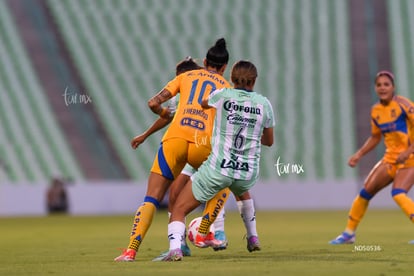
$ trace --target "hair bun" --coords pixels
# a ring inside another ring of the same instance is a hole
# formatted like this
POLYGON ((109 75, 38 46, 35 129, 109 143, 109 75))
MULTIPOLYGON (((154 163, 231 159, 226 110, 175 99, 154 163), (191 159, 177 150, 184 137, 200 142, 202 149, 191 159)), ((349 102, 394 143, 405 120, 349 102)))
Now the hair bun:
POLYGON ((206 57, 208 64, 206 65, 218 68, 219 68, 225 64, 227 64, 229 59, 229 54, 226 48, 226 42, 224 38, 219 38, 215 43, 208 51, 206 55, 206 57))
POLYGON ((215 44, 215 48, 216 47, 220 49, 226 49, 226 42, 224 38, 221 38, 217 40, 215 44))

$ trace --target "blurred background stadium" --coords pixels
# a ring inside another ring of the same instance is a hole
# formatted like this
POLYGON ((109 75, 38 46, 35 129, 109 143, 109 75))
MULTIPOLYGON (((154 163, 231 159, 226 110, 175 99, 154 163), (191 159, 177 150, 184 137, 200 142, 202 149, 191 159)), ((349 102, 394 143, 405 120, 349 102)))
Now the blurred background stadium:
MULTIPOLYGON (((395 71, 397 93, 414 99, 414 54, 413 50, 414 28, 414 0, 228 0, 224 1, 162 0, 0 0, 0 215, 44 213, 44 191, 53 176, 68 180, 72 213, 95 212, 104 213, 132 211, 143 198, 147 176, 163 132, 151 136, 145 144, 135 151, 130 148, 130 139, 143 132, 156 118, 146 105, 148 99, 174 76, 175 63, 190 54, 201 63, 207 49, 220 37, 226 37, 231 64, 240 59, 249 59, 257 65, 259 74, 256 90, 267 96, 273 105, 277 120, 274 146, 263 150, 260 182, 254 190, 258 208, 343 208, 349 205, 369 170, 382 153, 382 148, 366 156, 357 170, 347 167, 347 159, 363 142, 370 133, 369 111, 376 98, 373 88, 375 72, 384 69, 395 71), (277 162, 291 165, 286 173, 279 173, 277 162), (305 170, 299 173, 291 170, 295 164, 305 170)), ((387 194, 377 200, 378 206, 393 206, 387 194)))

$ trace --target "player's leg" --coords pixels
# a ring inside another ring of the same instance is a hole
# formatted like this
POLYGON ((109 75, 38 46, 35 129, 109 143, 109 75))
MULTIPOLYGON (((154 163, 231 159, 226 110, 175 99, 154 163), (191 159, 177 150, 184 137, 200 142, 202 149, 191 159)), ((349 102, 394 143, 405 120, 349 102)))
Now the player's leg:
MULTIPOLYGON (((405 165, 406 168, 398 170, 393 185, 391 193, 394 200, 403 211, 409 218, 414 223, 414 202, 407 194, 410 190, 414 183, 414 176, 413 159, 408 159, 405 165)), ((414 239, 408 242, 414 245, 414 239)))
POLYGON ((170 222, 168 226, 169 251, 166 255, 159 258, 154 259, 154 261, 178 261, 182 259, 183 253, 181 247, 181 242, 185 237, 186 224, 185 223, 185 217, 193 210, 200 205, 200 202, 193 197, 191 181, 190 179, 177 196, 175 204, 172 206, 172 210, 170 218, 170 222))
POLYGON ((215 251, 222 250, 226 249, 228 245, 228 241, 225 232, 225 208, 222 208, 218 214, 213 224, 215 230, 214 235, 215 239, 222 241, 222 245, 216 248, 213 248, 215 251))
POLYGON ((249 252, 256 251, 260 250, 260 244, 257 231, 256 224, 256 217, 254 203, 253 199, 251 197, 249 192, 246 192, 239 196, 236 196, 236 200, 237 206, 245 227, 247 232, 247 248, 249 252))
MULTIPOLYGON (((211 199, 206 203, 203 212, 202 216, 202 220, 199 229, 199 233, 202 235, 206 235, 211 231, 209 231, 211 224, 213 224, 219 216, 224 207, 225 204, 229 196, 230 192, 229 188, 224 188, 226 189, 221 190, 211 199)), ((222 240, 222 244, 221 249, 225 249, 227 245, 227 240, 222 240)), ((220 249, 217 247, 218 251, 220 249)), ((220 231, 220 227, 219 229, 218 231, 220 231)))
POLYGON ((374 167, 371 171, 366 180, 364 184, 364 188, 360 192, 355 198, 351 206, 349 213, 346 227, 343 233, 342 233, 335 239, 328 242, 331 244, 340 244, 355 243, 355 232, 359 224, 362 219, 368 208, 369 202, 375 195, 377 193, 392 182, 395 174, 395 168, 390 164, 386 163, 380 160, 374 167))
MULTIPOLYGON (((168 213, 170 218, 172 210, 173 205, 174 205, 179 194, 183 189, 186 184, 190 179, 190 178, 193 173, 193 171, 186 167, 191 167, 186 165, 185 167, 180 174, 173 182, 170 187, 169 194, 168 208, 169 212, 168 213)), ((186 232, 181 242, 181 249, 183 253, 184 256, 191 256, 191 250, 187 243, 186 234, 186 232)), ((163 253, 153 261, 157 261, 158 258, 163 257, 163 255, 168 254, 168 251, 163 253)), ((184 220, 185 225, 186 224, 186 220, 184 220)))
POLYGON ((188 174, 184 169, 180 174, 173 182, 170 187, 169 193, 168 206, 168 210, 171 214, 172 208, 176 201, 178 196, 183 189, 187 182, 189 181, 192 174, 188 174))
POLYGON ((136 253, 138 250, 151 224, 156 211, 159 207, 160 203, 164 196, 173 179, 178 176, 185 164, 185 157, 187 154, 187 143, 185 140, 175 139, 177 141, 169 141, 161 145, 154 161, 148 180, 147 190, 143 204, 139 207, 135 213, 130 239, 127 250, 115 259, 115 261, 134 261, 136 253))
MULTIPOLYGON (((219 193, 212 199, 207 202, 202 216, 203 218, 199 229, 201 235, 206 235, 210 232, 209 229, 211 224, 215 222, 216 219, 220 217, 220 221, 224 214, 220 212, 223 208, 225 202, 226 202, 229 195, 229 189, 219 193)), ((189 144, 189 155, 188 162, 193 168, 198 169, 201 165, 207 158, 210 152, 210 148, 202 145, 189 144)), ((224 232, 221 232, 224 234, 220 236, 225 239, 222 240, 223 250, 227 245, 227 241, 225 238, 224 232)), ((217 233, 220 233, 221 228, 218 224, 217 233)), ((210 179, 206 178, 206 183, 210 184, 210 179)), ((211 170, 210 168, 206 168, 206 171, 211 170)), ((221 225, 224 227, 224 224, 221 225)))
POLYGON ((407 192, 410 190, 414 183, 414 159, 410 159, 405 162, 404 168, 398 170, 394 179, 391 193, 394 200, 397 204, 402 210, 409 218, 414 223, 414 203, 411 198, 407 196, 407 192))
POLYGON ((136 253, 138 250, 147 232, 151 225, 154 216, 156 211, 159 207, 159 204, 165 194, 171 181, 164 177, 155 173, 151 172, 149 177, 148 184, 147 193, 141 206, 139 206, 135 213, 131 232, 130 236, 130 240, 126 251, 115 259, 115 261, 134 261, 136 253))

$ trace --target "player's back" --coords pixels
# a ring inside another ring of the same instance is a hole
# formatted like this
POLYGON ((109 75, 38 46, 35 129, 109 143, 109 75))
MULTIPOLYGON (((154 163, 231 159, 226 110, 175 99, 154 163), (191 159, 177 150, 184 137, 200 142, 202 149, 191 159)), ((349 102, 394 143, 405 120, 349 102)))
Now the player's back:
POLYGON ((172 138, 182 138, 188 141, 210 147, 210 139, 213 126, 215 111, 214 109, 202 109, 201 104, 202 100, 210 95, 211 91, 231 86, 224 77, 217 73, 203 69, 198 70, 194 70, 181 74, 167 84, 165 88, 173 95, 180 93, 180 99, 175 116, 163 138, 163 141, 172 138))
POLYGON ((248 179, 257 177, 259 170, 257 161, 260 159, 261 145, 261 139, 263 132, 263 128, 274 127, 274 120, 273 109, 267 98, 255 92, 248 92, 244 90, 236 89, 224 89, 221 91, 214 92, 209 101, 209 105, 214 106, 216 110, 215 128, 213 132, 212 144, 213 148, 208 162, 213 167, 224 175, 239 179, 248 179))

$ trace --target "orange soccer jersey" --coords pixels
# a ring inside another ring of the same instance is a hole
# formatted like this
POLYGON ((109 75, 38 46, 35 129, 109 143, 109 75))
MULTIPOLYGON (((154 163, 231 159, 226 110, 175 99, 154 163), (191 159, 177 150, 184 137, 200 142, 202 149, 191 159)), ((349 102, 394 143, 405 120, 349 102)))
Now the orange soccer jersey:
POLYGON ((408 148, 413 141, 414 135, 414 104, 407 99, 401 96, 394 96, 392 100, 387 106, 380 103, 375 104, 372 108, 371 113, 371 130, 373 134, 383 133, 384 138, 384 142, 386 149, 383 161, 394 164, 399 154, 408 148))
POLYGON ((210 147, 210 142, 215 113, 214 109, 203 109, 200 104, 204 98, 208 97, 212 91, 231 86, 220 74, 203 69, 198 70, 194 70, 181 74, 167 84, 164 89, 168 90, 173 96, 180 92, 180 100, 174 118, 164 136, 162 140, 163 142, 171 138, 182 138, 192 143, 201 143, 206 146, 210 147))

